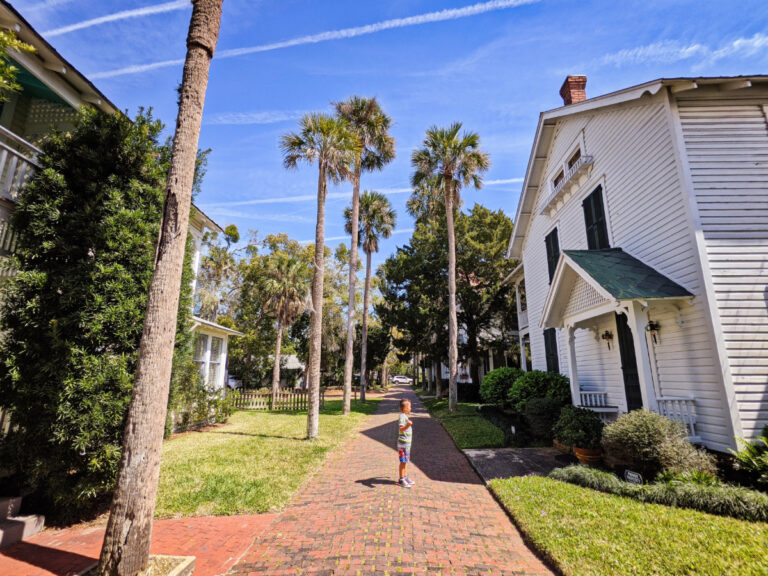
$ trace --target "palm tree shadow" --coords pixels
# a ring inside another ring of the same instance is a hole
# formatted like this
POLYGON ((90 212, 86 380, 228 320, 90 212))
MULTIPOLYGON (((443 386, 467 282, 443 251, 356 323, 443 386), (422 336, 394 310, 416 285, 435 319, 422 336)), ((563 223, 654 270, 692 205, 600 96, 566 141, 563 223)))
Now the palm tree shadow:
POLYGON ((260 438, 277 439, 293 440, 300 441, 304 439, 293 436, 286 436, 270 434, 264 434, 243 432, 227 431, 210 431, 207 433, 216 434, 243 436, 256 437, 260 438))

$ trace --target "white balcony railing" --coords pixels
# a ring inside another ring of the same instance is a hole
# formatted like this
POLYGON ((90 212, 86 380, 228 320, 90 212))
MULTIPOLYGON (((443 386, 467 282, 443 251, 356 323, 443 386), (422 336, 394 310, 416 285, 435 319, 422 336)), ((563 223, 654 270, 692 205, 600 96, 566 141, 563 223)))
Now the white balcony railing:
POLYGON ((550 189, 550 193, 542 208, 542 212, 546 211, 555 203, 564 196, 565 192, 570 189, 569 184, 577 181, 582 174, 587 172, 587 169, 594 164, 594 158, 589 155, 583 155, 575 163, 564 172, 563 177, 557 184, 551 183, 550 189))
POLYGON ((528 328, 529 323, 528 318, 528 314, 527 310, 522 311, 518 309, 518 329, 528 328))
POLYGON ((40 150, 22 138, 0 125, 0 195, 12 201, 16 201, 20 189, 27 182, 39 167, 36 162, 36 158, 40 150))
POLYGON ((698 439, 695 426, 696 422, 695 403, 694 398, 678 397, 657 397, 658 413, 666 417, 684 424, 688 432, 690 439, 698 439))

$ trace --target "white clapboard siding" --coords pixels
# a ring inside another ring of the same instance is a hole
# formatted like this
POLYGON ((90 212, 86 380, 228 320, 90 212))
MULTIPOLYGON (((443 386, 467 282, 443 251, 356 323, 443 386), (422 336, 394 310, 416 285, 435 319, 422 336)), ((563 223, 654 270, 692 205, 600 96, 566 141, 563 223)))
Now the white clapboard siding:
POLYGON ((752 89, 730 96, 701 98, 694 95, 679 98, 678 103, 681 126, 714 289, 714 294, 744 435, 750 437, 757 435, 768 422, 768 143, 767 92, 752 89))
MULTIPOLYGON (((558 226, 560 249, 587 249, 582 199, 602 184, 612 246, 619 247, 668 276, 697 295, 701 289, 693 235, 688 226, 686 201, 664 95, 660 94, 639 103, 600 109, 560 120, 556 130, 530 229, 523 247, 533 368, 546 369, 541 318, 549 286, 544 238, 554 226, 558 226), (552 215, 539 213, 550 190, 549 183, 579 138, 583 138, 584 153, 593 157, 594 162, 588 181, 552 215)), ((654 345, 658 395, 696 398, 697 432, 708 445, 732 446, 729 417, 723 399, 722 382, 706 318, 705 303, 702 299, 683 305, 680 313, 668 305, 654 311, 651 317, 662 325, 660 341, 654 345)), ((606 343, 586 330, 576 330, 576 346, 580 384, 584 389, 607 392, 609 403, 626 411, 626 400, 616 339, 609 352, 606 343)), ((560 371, 568 375, 566 334, 559 329, 560 371)), ((611 313, 597 320, 600 329, 616 332, 615 317, 611 313)))

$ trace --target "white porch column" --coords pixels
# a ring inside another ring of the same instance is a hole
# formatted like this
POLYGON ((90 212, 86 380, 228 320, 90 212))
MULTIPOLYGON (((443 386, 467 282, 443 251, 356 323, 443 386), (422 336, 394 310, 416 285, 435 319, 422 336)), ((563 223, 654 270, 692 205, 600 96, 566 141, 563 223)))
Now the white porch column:
POLYGON ((645 329, 648 322, 648 317, 647 313, 639 302, 633 300, 628 307, 628 326, 632 332, 639 379, 644 408, 654 411, 657 411, 657 406, 653 375, 645 329))
POLYGON ((524 345, 525 339, 524 340, 525 334, 519 333, 519 343, 520 349, 521 369, 527 372, 529 369, 527 363, 527 356, 525 350, 525 343, 524 345))
POLYGON ((570 385, 573 405, 577 406, 581 404, 580 393, 580 389, 578 381, 577 360, 575 345, 575 334, 576 328, 572 326, 566 326, 566 330, 568 345, 568 358, 570 385))

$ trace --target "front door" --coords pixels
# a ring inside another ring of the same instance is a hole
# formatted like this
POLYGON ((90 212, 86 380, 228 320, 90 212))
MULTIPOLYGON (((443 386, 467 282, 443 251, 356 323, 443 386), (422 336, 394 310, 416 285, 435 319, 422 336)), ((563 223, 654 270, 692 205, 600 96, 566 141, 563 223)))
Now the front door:
POLYGON ((620 353, 623 377, 628 411, 642 409, 643 403, 634 345, 633 335, 628 325, 626 315, 616 313, 617 336, 620 353))

